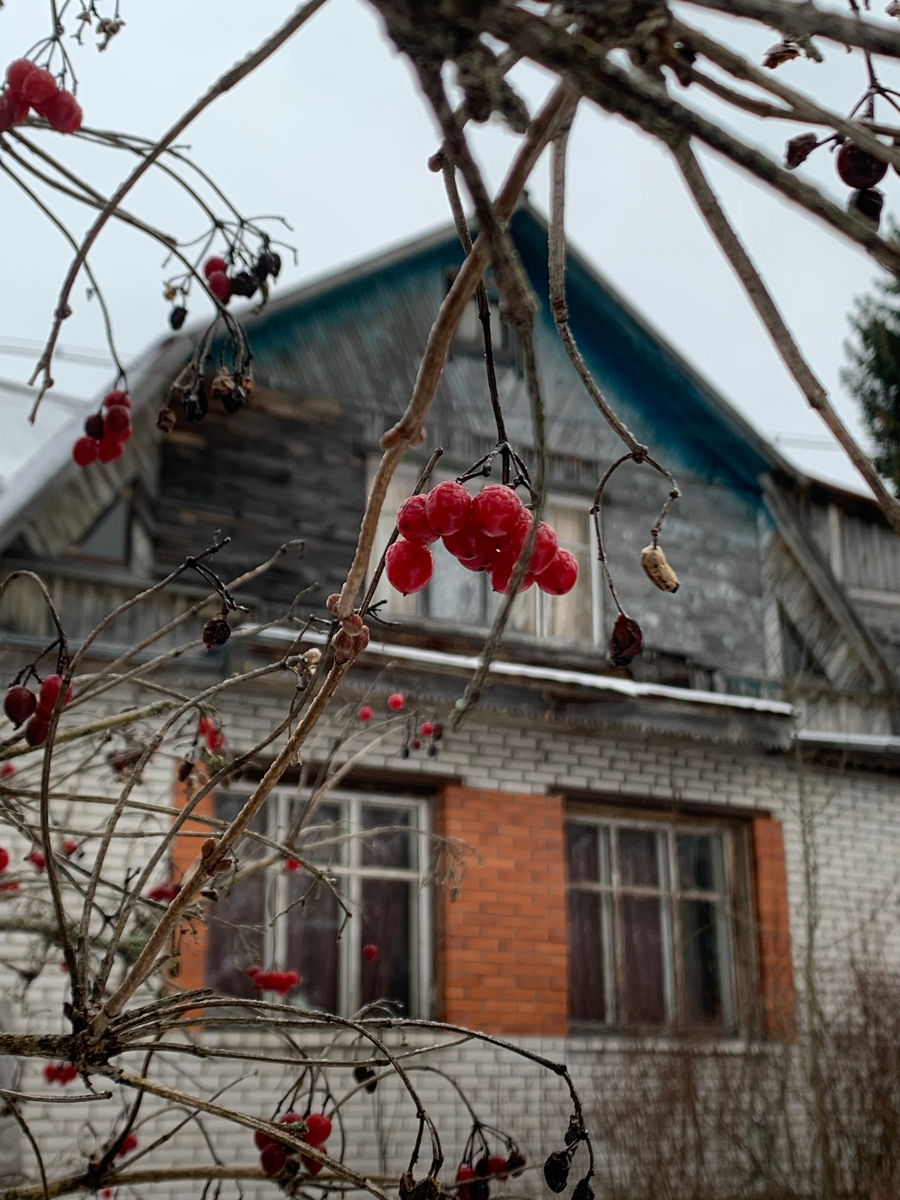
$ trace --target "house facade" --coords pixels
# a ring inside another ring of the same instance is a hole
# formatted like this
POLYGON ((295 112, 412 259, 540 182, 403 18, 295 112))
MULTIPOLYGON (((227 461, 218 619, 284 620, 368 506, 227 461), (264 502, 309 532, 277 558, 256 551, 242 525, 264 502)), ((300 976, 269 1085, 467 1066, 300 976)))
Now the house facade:
MULTIPOLYGON (((636 1047, 690 1044, 726 1055, 737 1046, 794 1047, 801 1032, 810 891, 808 813, 813 816, 820 969, 837 981, 861 941, 900 966, 896 905, 900 851, 900 545, 871 501, 801 476, 580 257, 570 255, 569 298, 573 330, 598 381, 626 422, 675 476, 682 491, 660 538, 682 584, 675 595, 654 590, 639 563, 667 488, 652 471, 625 464, 606 488, 599 521, 621 604, 643 627, 644 651, 627 669, 612 665, 607 648, 615 611, 599 564, 590 510, 598 480, 621 449, 572 372, 548 316, 545 223, 527 206, 515 213, 510 230, 540 304, 535 338, 547 409, 548 519, 579 564, 579 581, 569 596, 521 595, 480 705, 455 729, 447 718, 472 672, 498 602, 486 576, 465 571, 439 548, 429 587, 408 598, 381 584, 382 618, 305 761, 278 788, 258 829, 276 834, 332 764, 355 760, 318 803, 311 856, 331 873, 355 915, 339 940, 339 911, 329 895, 296 906, 309 878, 276 868, 222 894, 182 959, 179 984, 253 995, 245 968, 265 960, 298 970, 297 1004, 347 1015, 382 999, 403 1012, 510 1037, 567 1062, 589 1096, 636 1047), (400 693, 406 720, 392 717, 387 696, 400 693), (423 722, 444 726, 440 739, 420 734, 423 722), (375 712, 370 726, 358 721, 362 704, 375 712)), ((248 609, 240 637, 220 651, 178 658, 158 678, 197 684, 276 659, 297 634, 288 609, 307 587, 297 614, 324 613, 324 597, 339 588, 352 554, 381 435, 403 412, 433 317, 462 258, 455 236, 445 230, 276 300, 244 321, 254 354, 255 387, 246 408, 229 416, 213 402, 205 419, 160 435, 155 418, 194 341, 179 334, 148 352, 132 385, 135 432, 121 460, 81 471, 69 461, 70 429, 0 496, 0 571, 31 569, 42 575, 75 643, 115 604, 209 544, 216 530, 232 539, 215 559, 222 578, 235 578, 294 538, 305 543, 237 597, 248 609)), ((381 548, 431 451, 444 450, 433 480, 458 477, 495 444, 474 305, 457 332, 423 443, 397 471, 379 534, 381 548)), ((530 1068, 471 1045, 448 1054, 457 1075, 516 1126, 532 1160, 544 1149, 544 1120, 563 1098, 530 1085, 530 1068)), ((217 707, 230 750, 246 749, 282 718, 291 693, 280 675, 222 694, 217 707)), ((498 385, 511 442, 527 463, 533 455, 528 405, 515 337, 495 315, 498 385)), ((112 625, 93 650, 99 662, 133 645, 207 590, 180 580, 160 601, 112 625)), ((11 588, 0 607, 0 645, 6 674, 47 637, 46 616, 11 588)), ((272 748, 206 802, 206 814, 228 819, 272 758, 272 748)), ((377 1161, 387 1099, 348 1116, 377 1161)), ((468 1119, 452 1095, 426 1080, 431 1108, 464 1141, 468 1119)), ((153 762, 142 786, 149 798, 184 797, 170 760, 153 762)), ((77 1139, 80 1116, 54 1113, 48 1141, 62 1157, 77 1139)), ((261 1111, 278 1085, 275 1068, 240 1086, 261 1111)), ((181 839, 170 867, 177 877, 191 866, 197 843, 181 839)), ((323 648, 326 635, 311 627, 305 644, 323 648)), ((225 1067, 211 1065, 208 1082, 227 1079, 225 1067)), ((194 1155, 189 1137, 172 1154, 194 1155)))

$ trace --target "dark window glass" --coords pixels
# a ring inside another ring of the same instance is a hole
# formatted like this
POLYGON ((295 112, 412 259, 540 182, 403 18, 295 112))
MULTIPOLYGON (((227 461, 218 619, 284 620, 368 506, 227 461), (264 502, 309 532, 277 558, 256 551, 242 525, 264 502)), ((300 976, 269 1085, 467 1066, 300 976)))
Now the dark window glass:
POLYGON ((622 926, 623 1008, 626 1022, 630 1024, 659 1024, 665 1020, 665 1012, 660 901, 654 897, 622 895, 619 900, 622 926))
POLYGON ((361 956, 361 983, 360 1000, 363 1005, 382 999, 399 1003, 404 1013, 409 1012, 410 972, 410 883, 400 880, 363 879, 362 884, 362 945, 376 945, 378 952, 374 961, 368 962, 361 956))
POLYGON ((688 1024, 722 1024, 722 982, 720 976, 720 958, 718 941, 717 904, 702 900, 681 900, 680 905, 684 1003, 685 1019, 688 1024))
POLYGON ((122 563, 127 559, 128 551, 130 506, 126 497, 120 496, 106 511, 90 530, 78 547, 78 553, 91 557, 122 563))
POLYGON ((627 886, 658 887, 657 835, 654 831, 621 828, 618 833, 619 866, 621 885, 627 886))
POLYGON ((328 1012, 336 1012, 339 1004, 338 983, 338 932, 342 913, 332 890, 304 871, 290 876, 289 889, 288 943, 287 962, 301 974, 301 986, 295 1002, 301 1007, 308 1007, 328 1012))
POLYGON ((723 892, 724 888, 722 864, 721 840, 718 836, 686 834, 677 834, 677 850, 679 883, 680 889, 723 892))
MULTIPOLYGON (((569 895, 569 908, 570 1016, 575 1020, 589 1020, 602 1021, 606 1019, 603 970, 603 947, 601 917, 601 896, 596 892, 570 890, 569 895)), ((596 846, 596 829, 582 825, 593 834, 596 846)))
POLYGON ((582 823, 568 823, 566 829, 568 877, 571 882, 598 882, 599 878, 598 827, 582 823))
POLYGON ((316 809, 308 825, 304 828, 301 849, 301 856, 318 865, 332 865, 340 862, 341 848, 338 840, 342 831, 341 826, 341 813, 338 805, 330 804, 320 804, 316 809))
POLYGON ((404 808, 392 808, 381 805, 362 805, 361 822, 363 832, 385 828, 385 832, 363 837, 361 849, 361 865, 367 867, 406 869, 411 866, 410 834, 397 826, 409 828, 411 816, 410 811, 404 808))
MULTIPOLYGON (((245 970, 252 965, 264 965, 265 872, 261 870, 236 886, 220 891, 218 902, 211 906, 208 927, 206 974, 207 985, 227 995, 249 998, 259 996, 245 970)), ((238 815, 247 798, 246 794, 230 792, 226 789, 218 789, 214 794, 214 814, 217 819, 230 822, 238 815)), ((242 866, 247 866, 264 854, 264 847, 253 839, 245 837, 237 843, 236 854, 242 866)), ((265 832, 265 810, 255 815, 250 827, 255 833, 265 832)))

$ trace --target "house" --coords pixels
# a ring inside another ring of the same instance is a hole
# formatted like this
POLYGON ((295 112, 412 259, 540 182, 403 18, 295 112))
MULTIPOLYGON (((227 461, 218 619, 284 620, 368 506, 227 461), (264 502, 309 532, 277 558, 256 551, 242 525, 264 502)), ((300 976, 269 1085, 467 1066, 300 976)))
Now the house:
MULTIPOLYGON (((385 996, 409 1012, 512 1037, 562 1056, 586 1080, 609 1049, 639 1036, 791 1044, 797 1037, 807 894, 798 787, 817 814, 819 922, 828 935, 823 957, 840 969, 858 929, 875 930, 886 961, 900 965, 900 939, 893 919, 899 837, 900 544, 871 500, 805 477, 788 463, 574 250, 569 257, 569 300, 573 331, 598 381, 626 422, 675 476, 682 491, 660 538, 682 584, 675 595, 653 589, 639 559, 668 488, 654 472, 626 463, 607 486, 599 519, 620 601, 643 628, 644 652, 627 669, 611 665, 607 646, 615 610, 599 566, 589 512, 599 477, 621 449, 571 370, 548 315, 546 223, 526 204, 514 215, 510 231, 540 303, 536 336, 548 417, 548 518, 580 564, 579 582, 567 598, 521 595, 480 706, 455 730, 445 720, 471 673, 497 603, 484 576, 464 571, 439 549, 432 583, 407 599, 381 584, 383 622, 347 680, 344 704, 330 715, 329 735, 360 738, 359 705, 386 719, 388 694, 403 694, 410 723, 371 748, 319 805, 319 826, 390 831, 319 851, 358 916, 338 942, 338 910, 328 896, 291 909, 305 876, 274 871, 222 896, 200 940, 184 954, 180 982, 251 995, 246 966, 264 960, 287 962, 305 977, 297 1002, 347 1014, 385 996), (438 884, 455 862, 435 870, 431 845, 472 848, 458 890, 438 884), (439 743, 416 732, 422 722, 445 722, 439 743)), ((213 401, 205 419, 160 435, 155 418, 193 346, 193 334, 173 335, 146 353, 132 381, 135 433, 119 461, 81 471, 70 460, 72 428, 64 426, 0 496, 0 569, 40 572, 75 642, 114 604, 209 544, 216 530, 232 539, 214 560, 223 579, 237 577, 293 538, 305 542, 241 595, 247 636, 216 652, 173 661, 164 678, 195 683, 277 658, 298 631, 287 614, 297 594, 316 584, 296 611, 321 614, 349 564, 381 435, 404 410, 430 326, 463 255, 452 232, 444 229, 296 291, 243 318, 254 354, 255 387, 246 408, 230 416, 213 401)), ((433 480, 459 476, 496 444, 473 304, 454 339, 424 443, 398 470, 380 530, 381 547, 432 449, 444 449, 433 480)), ((273 676, 220 699, 221 724, 234 751, 250 746, 285 712, 285 681, 273 676)), ((511 441, 528 462, 533 445, 516 338, 495 312, 498 385, 511 441)), ((208 590, 181 579, 164 597, 109 627, 93 653, 109 659, 208 590)), ((10 589, 0 609, 2 661, 11 664, 48 636, 45 614, 10 589)), ((269 750, 237 784, 217 792, 207 811, 232 816, 269 750)), ((299 776, 292 774, 270 804, 269 829, 284 827, 299 776)), ((156 763, 145 785, 157 795, 178 790, 171 762, 156 763)), ((475 1049, 458 1061, 471 1074, 496 1068, 475 1049)), ((327 738, 307 749, 312 777, 327 757, 327 738)), ((196 844, 177 848, 175 872, 189 866, 196 844)), ((325 643, 314 625, 306 644, 325 643)))

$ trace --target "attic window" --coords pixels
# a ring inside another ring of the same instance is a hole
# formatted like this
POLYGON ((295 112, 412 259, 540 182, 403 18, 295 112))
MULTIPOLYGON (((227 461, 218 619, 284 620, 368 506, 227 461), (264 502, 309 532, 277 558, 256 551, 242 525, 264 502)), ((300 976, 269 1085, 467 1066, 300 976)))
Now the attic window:
POLYGON ((813 676, 825 680, 827 676, 807 642, 782 608, 780 611, 782 654, 782 662, 784 673, 787 678, 799 675, 813 676))
POLYGON ((109 562, 124 563, 128 560, 130 515, 130 496, 122 493, 95 523, 75 550, 79 556, 109 562))
MULTIPOLYGON (((491 338, 495 364, 517 366, 516 343, 513 327, 500 314, 500 295, 487 276, 488 297, 491 309, 491 338)), ((484 351, 482 326, 478 316, 477 302, 474 295, 467 305, 455 332, 452 348, 454 354, 482 358, 484 351)), ((458 272, 458 267, 449 267, 446 273, 446 292, 450 288, 458 272)))

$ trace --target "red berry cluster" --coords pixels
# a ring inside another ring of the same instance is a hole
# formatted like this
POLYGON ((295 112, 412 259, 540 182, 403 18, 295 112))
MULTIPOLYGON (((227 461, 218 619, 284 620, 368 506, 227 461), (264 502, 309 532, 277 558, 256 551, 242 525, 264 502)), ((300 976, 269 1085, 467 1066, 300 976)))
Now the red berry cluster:
MULTIPOLYGON (((34 747, 42 745, 47 737, 51 715, 63 683, 63 676, 55 674, 45 678, 41 684, 38 698, 27 686, 19 684, 14 685, 7 690, 4 702, 4 713, 16 728, 27 721, 24 737, 27 743, 34 747)), ((70 685, 63 704, 69 704, 73 691, 70 685)))
POLYGON ((0 132, 5 132, 26 119, 30 109, 47 120, 53 129, 63 133, 74 133, 81 127, 83 116, 82 109, 72 93, 59 87, 55 78, 50 71, 39 67, 31 60, 22 58, 12 62, 7 70, 5 89, 0 94, 0 132))
POLYGON ((255 988, 261 991, 274 991, 284 996, 300 983, 300 975, 295 971, 279 971, 275 970, 265 971, 257 964, 247 969, 247 974, 251 979, 255 988))
MULTIPOLYGON (((260 1151, 260 1164, 266 1175, 272 1177, 279 1175, 290 1160, 296 1164, 297 1156, 291 1149, 264 1132, 258 1129, 254 1135, 255 1144, 260 1151)), ((324 1113, 311 1113, 304 1118, 300 1113, 288 1112, 278 1119, 279 1124, 290 1125, 302 1123, 307 1127, 301 1138, 308 1145, 323 1150, 332 1130, 332 1122, 324 1113)), ((300 1161, 309 1175, 317 1175, 321 1169, 323 1164, 310 1157, 300 1154, 300 1161)))
MULTIPOLYGON (((391 585, 404 594, 413 594, 426 586, 433 572, 433 557, 427 546, 441 538, 446 549, 468 570, 489 572, 493 589, 504 594, 508 589, 511 575, 532 523, 532 516, 511 487, 504 485, 488 485, 473 497, 459 482, 445 481, 435 486, 427 495, 414 495, 404 502, 398 513, 397 526, 401 536, 386 552, 386 574, 391 585)), ((559 547, 556 533, 548 523, 539 523, 534 547, 520 591, 527 590, 535 581, 546 594, 561 595, 568 593, 577 581, 578 563, 571 553, 559 547)))
POLYGON ((89 416, 84 423, 85 434, 74 443, 72 454, 75 463, 84 469, 98 459, 105 464, 113 461, 123 454, 125 442, 131 437, 132 431, 130 395, 122 390, 112 390, 103 400, 101 412, 89 416))
MULTIPOLYGON (((393 712, 398 712, 402 710, 406 703, 406 699, 404 695, 400 693, 393 693, 388 697, 387 704, 388 708, 393 712)), ((359 710, 358 717, 364 724, 371 720, 374 714, 373 708, 369 705, 363 705, 359 710)))
POLYGON ((76 1068, 70 1063, 56 1064, 48 1063, 44 1068, 43 1072, 45 1080, 49 1083, 58 1083, 64 1086, 70 1082, 77 1078, 78 1073, 76 1068))
POLYGON ((265 249, 251 269, 228 274, 228 264, 225 259, 217 256, 210 257, 205 263, 203 268, 210 291, 223 304, 228 304, 232 295, 250 298, 266 281, 268 277, 277 278, 281 268, 281 257, 276 253, 265 249))
POLYGON ((486 1153, 473 1165, 465 1161, 459 1165, 456 1178, 458 1186, 456 1190, 457 1200, 489 1200, 489 1180, 507 1181, 509 1174, 518 1175, 526 1163, 526 1158, 516 1150, 512 1150, 508 1155, 490 1155, 486 1153))
POLYGON ((175 899, 182 889, 182 882, 168 881, 153 887, 148 891, 147 896, 151 900, 168 905, 175 899))

